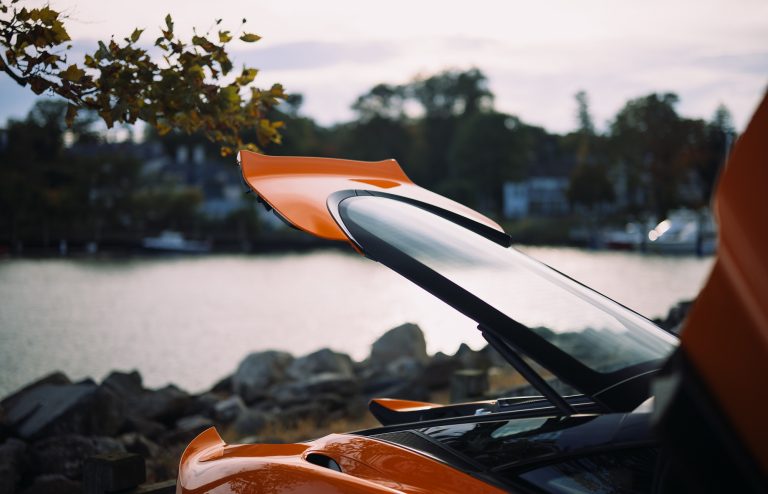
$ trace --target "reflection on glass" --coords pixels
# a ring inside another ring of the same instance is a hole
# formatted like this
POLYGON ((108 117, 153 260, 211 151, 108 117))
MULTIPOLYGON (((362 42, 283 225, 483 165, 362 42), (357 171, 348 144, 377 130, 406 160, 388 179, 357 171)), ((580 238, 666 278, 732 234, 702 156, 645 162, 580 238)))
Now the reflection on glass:
POLYGON ((378 197, 360 197, 344 201, 345 219, 368 231, 404 253, 429 267, 480 298, 594 370, 601 372, 612 372, 632 365, 664 358, 675 348, 677 340, 645 319, 602 296, 511 248, 505 248, 479 235, 417 207, 395 200, 378 197))
POLYGON ((636 494, 650 492, 652 486, 653 474, 657 453, 656 449, 646 448, 642 449, 618 451, 579 458, 538 468, 521 474, 520 478, 548 493, 557 494, 588 494, 605 493, 636 494))

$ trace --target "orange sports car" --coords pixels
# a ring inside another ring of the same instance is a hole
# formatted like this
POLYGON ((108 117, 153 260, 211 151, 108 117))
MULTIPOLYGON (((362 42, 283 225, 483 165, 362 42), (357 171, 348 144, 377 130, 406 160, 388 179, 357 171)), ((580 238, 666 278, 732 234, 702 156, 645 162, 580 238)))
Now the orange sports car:
POLYGON ((357 252, 390 268, 474 321, 483 338, 539 392, 532 396, 442 406, 429 403, 376 399, 369 406, 382 427, 330 436, 299 444, 225 444, 213 428, 203 433, 188 446, 181 459, 177 493, 457 493, 533 492, 538 493, 765 492, 768 467, 768 423, 763 415, 768 386, 759 384, 768 374, 768 260, 768 221, 758 201, 768 182, 768 106, 764 100, 748 130, 741 137, 722 178, 716 204, 722 234, 716 266, 679 339, 634 312, 510 247, 510 239, 496 223, 472 210, 413 184, 395 161, 365 162, 321 158, 273 157, 242 151, 238 158, 245 184, 273 211, 291 225, 310 234, 349 243, 357 252))

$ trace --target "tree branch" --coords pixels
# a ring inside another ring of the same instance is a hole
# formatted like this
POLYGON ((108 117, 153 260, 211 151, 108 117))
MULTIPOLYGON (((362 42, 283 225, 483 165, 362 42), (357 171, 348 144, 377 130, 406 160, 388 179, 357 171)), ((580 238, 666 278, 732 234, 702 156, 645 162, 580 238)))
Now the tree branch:
POLYGON ((0 55, 0 68, 12 78, 16 82, 21 86, 24 87, 28 84, 28 81, 24 78, 18 75, 12 71, 5 59, 0 55))

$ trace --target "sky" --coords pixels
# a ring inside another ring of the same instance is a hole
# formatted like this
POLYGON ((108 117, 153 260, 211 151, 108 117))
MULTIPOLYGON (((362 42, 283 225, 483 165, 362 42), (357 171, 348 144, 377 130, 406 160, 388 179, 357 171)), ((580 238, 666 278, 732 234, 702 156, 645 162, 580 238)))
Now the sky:
MULTIPOLYGON (((731 110, 737 129, 743 129, 768 85, 768 0, 590 0, 464 1, 390 0, 383 2, 334 0, 316 1, 260 1, 134 0, 130 2, 95 0, 50 0, 51 6, 70 15, 67 26, 77 48, 95 49, 97 39, 128 36, 135 27, 146 28, 145 40, 155 39, 167 13, 173 15, 177 33, 191 34, 193 26, 204 32, 220 17, 223 26, 237 31, 242 17, 248 18, 247 30, 263 36, 257 44, 232 43, 234 62, 260 68, 257 85, 283 84, 288 91, 304 94, 303 113, 326 125, 353 118, 350 107, 355 98, 378 83, 399 84, 446 69, 480 68, 488 77, 496 108, 554 132, 568 132, 576 126, 574 93, 586 90, 597 127, 603 129, 628 99, 654 92, 675 92, 680 96, 679 113, 689 117, 710 119, 721 102, 731 110)), ((0 121, 25 115, 35 96, 0 73, 0 121)), ((40 5, 44 2, 22 1, 20 5, 40 5)))

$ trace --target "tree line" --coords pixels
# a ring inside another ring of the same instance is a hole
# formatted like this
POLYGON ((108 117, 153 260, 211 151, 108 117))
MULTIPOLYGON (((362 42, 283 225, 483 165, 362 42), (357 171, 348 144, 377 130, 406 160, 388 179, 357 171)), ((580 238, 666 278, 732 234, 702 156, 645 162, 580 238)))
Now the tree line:
MULTIPOLYGON (((325 156, 364 160, 397 159, 415 182, 499 218, 502 204, 502 183, 540 176, 568 176, 568 197, 576 212, 593 213, 603 205, 615 203, 620 194, 626 199, 616 213, 627 217, 650 212, 661 217, 669 210, 680 206, 698 207, 708 203, 733 130, 727 109, 720 107, 711 121, 687 118, 676 112, 677 97, 672 93, 652 94, 629 100, 601 133, 594 126, 585 92, 575 95, 575 130, 560 136, 496 109, 486 76, 478 69, 444 71, 399 85, 377 84, 353 102, 354 120, 324 127, 301 112, 302 95, 287 95, 284 103, 270 110, 265 118, 281 123, 281 142, 268 144, 262 148, 268 154, 325 156), (692 182, 698 185, 696 194, 684 193, 692 182), (623 190, 616 190, 619 175, 623 190)), ((104 135, 94 129, 99 116, 84 110, 67 126, 67 103, 49 99, 39 101, 25 119, 8 121, 0 144, 0 231, 6 245, 12 246, 22 242, 54 245, 61 238, 127 242, 170 228, 198 237, 241 237, 253 240, 258 236, 258 222, 252 201, 223 218, 209 219, 198 211, 206 193, 204 183, 184 183, 160 170, 150 171, 133 143, 103 145, 104 135)), ((214 167, 234 178, 237 173, 231 158, 220 158, 216 143, 211 143, 203 133, 161 132, 149 126, 142 147, 155 143, 171 156, 179 146, 204 146, 207 152, 206 167, 214 167)), ((241 137, 245 142, 253 138, 246 130, 241 137)))
POLYGON ((674 93, 654 93, 629 100, 611 120, 604 131, 597 131, 590 113, 587 94, 581 91, 575 95, 575 129, 563 135, 553 133, 496 109, 487 78, 480 69, 449 70, 400 85, 378 84, 357 98, 352 107, 356 115, 352 121, 325 128, 299 112, 301 96, 289 96, 278 118, 284 121, 282 144, 266 146, 267 151, 274 154, 331 156, 365 160, 396 158, 415 182, 496 216, 500 215, 502 203, 502 183, 540 176, 564 176, 569 178, 568 198, 578 211, 589 212, 622 198, 619 214, 635 215, 650 213, 662 218, 670 209, 683 206, 700 207, 709 203, 718 173, 734 135, 730 112, 721 104, 710 121, 685 117, 675 109, 679 99, 674 93))

